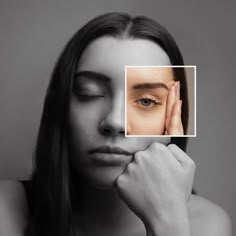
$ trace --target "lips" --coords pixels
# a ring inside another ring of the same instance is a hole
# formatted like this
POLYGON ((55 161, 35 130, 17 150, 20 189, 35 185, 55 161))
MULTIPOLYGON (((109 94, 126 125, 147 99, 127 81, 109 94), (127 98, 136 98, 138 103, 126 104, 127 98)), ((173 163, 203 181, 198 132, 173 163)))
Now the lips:
POLYGON ((131 155, 133 154, 121 148, 117 147, 113 146, 115 147, 107 146, 101 146, 99 147, 98 147, 89 151, 89 154, 98 153, 107 153, 114 154, 127 155, 131 155))
POLYGON ((89 151, 89 157, 91 161, 97 165, 102 166, 122 166, 132 161, 132 153, 129 152, 121 148, 113 146, 100 146, 89 151))

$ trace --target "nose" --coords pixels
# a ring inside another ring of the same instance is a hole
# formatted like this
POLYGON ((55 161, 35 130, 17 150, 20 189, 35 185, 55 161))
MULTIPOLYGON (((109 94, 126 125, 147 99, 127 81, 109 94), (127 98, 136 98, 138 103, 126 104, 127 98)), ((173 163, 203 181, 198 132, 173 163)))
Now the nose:
POLYGON ((99 125, 99 132, 104 136, 110 136, 112 137, 117 136, 124 137, 125 135, 125 116, 124 118, 125 111, 124 95, 125 94, 121 93, 115 98, 114 98, 110 107, 105 115, 105 116, 101 121, 99 125))

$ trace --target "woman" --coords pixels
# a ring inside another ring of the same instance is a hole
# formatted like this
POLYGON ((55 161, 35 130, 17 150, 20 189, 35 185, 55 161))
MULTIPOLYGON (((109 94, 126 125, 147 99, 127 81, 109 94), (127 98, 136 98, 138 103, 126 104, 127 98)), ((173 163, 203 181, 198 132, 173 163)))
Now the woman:
MULTIPOLYGON (((199 196, 191 194, 195 168, 195 164, 185 152, 187 139, 174 137, 171 141, 168 137, 124 138, 124 65, 183 65, 183 60, 176 44, 167 31, 154 21, 144 17, 131 18, 128 14, 111 13, 98 17, 87 24, 70 40, 56 64, 46 96, 36 149, 35 167, 30 185, 12 182, 2 182, 0 190, 0 228, 2 235, 22 235, 26 225, 25 235, 140 235, 157 236, 222 235, 227 236, 231 235, 229 217, 220 207, 199 196)), ((186 86, 183 71, 173 71, 173 78, 168 88, 167 117, 164 123, 168 132, 187 132, 187 105, 186 86), (171 131, 170 124, 172 122, 175 131, 171 131), (180 100, 183 100, 182 113, 180 100), (168 114, 168 109, 174 110, 168 114)))

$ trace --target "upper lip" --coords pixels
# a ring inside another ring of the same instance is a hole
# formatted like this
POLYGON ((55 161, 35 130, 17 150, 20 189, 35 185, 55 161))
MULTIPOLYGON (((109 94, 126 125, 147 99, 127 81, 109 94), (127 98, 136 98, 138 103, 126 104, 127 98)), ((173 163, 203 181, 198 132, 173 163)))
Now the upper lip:
POLYGON ((119 154, 129 155, 133 154, 119 147, 113 146, 101 146, 96 148, 95 148, 89 151, 90 155, 92 153, 106 153, 119 154))

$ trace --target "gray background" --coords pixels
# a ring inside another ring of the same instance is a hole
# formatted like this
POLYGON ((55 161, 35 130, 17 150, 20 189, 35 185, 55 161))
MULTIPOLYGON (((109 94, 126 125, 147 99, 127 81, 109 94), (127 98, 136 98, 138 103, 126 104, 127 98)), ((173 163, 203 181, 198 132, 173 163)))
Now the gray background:
POLYGON ((197 65, 197 138, 190 138, 188 152, 197 164, 196 175, 194 184, 199 194, 221 205, 231 217, 234 225, 236 224, 235 201, 236 196, 235 185, 235 168, 236 164, 235 151, 236 142, 234 138, 236 117, 235 110, 235 91, 236 87, 235 76, 235 45, 236 41, 235 24, 235 13, 236 5, 231 1, 216 0, 210 1, 201 0, 197 1, 154 1, 148 0, 136 1, 132 0, 112 1, 108 0, 98 1, 60 1, 56 0, 42 1, 34 1, 30 0, 14 1, 9 0, 0 2, 0 70, 1 74, 0 85, 0 179, 21 179, 28 178, 31 170, 31 159, 36 139, 43 100, 51 71, 61 49, 76 30, 94 16, 110 11, 124 11, 137 15, 146 15, 155 19, 166 27, 172 34, 179 45, 185 59, 185 63, 191 65, 197 65))

